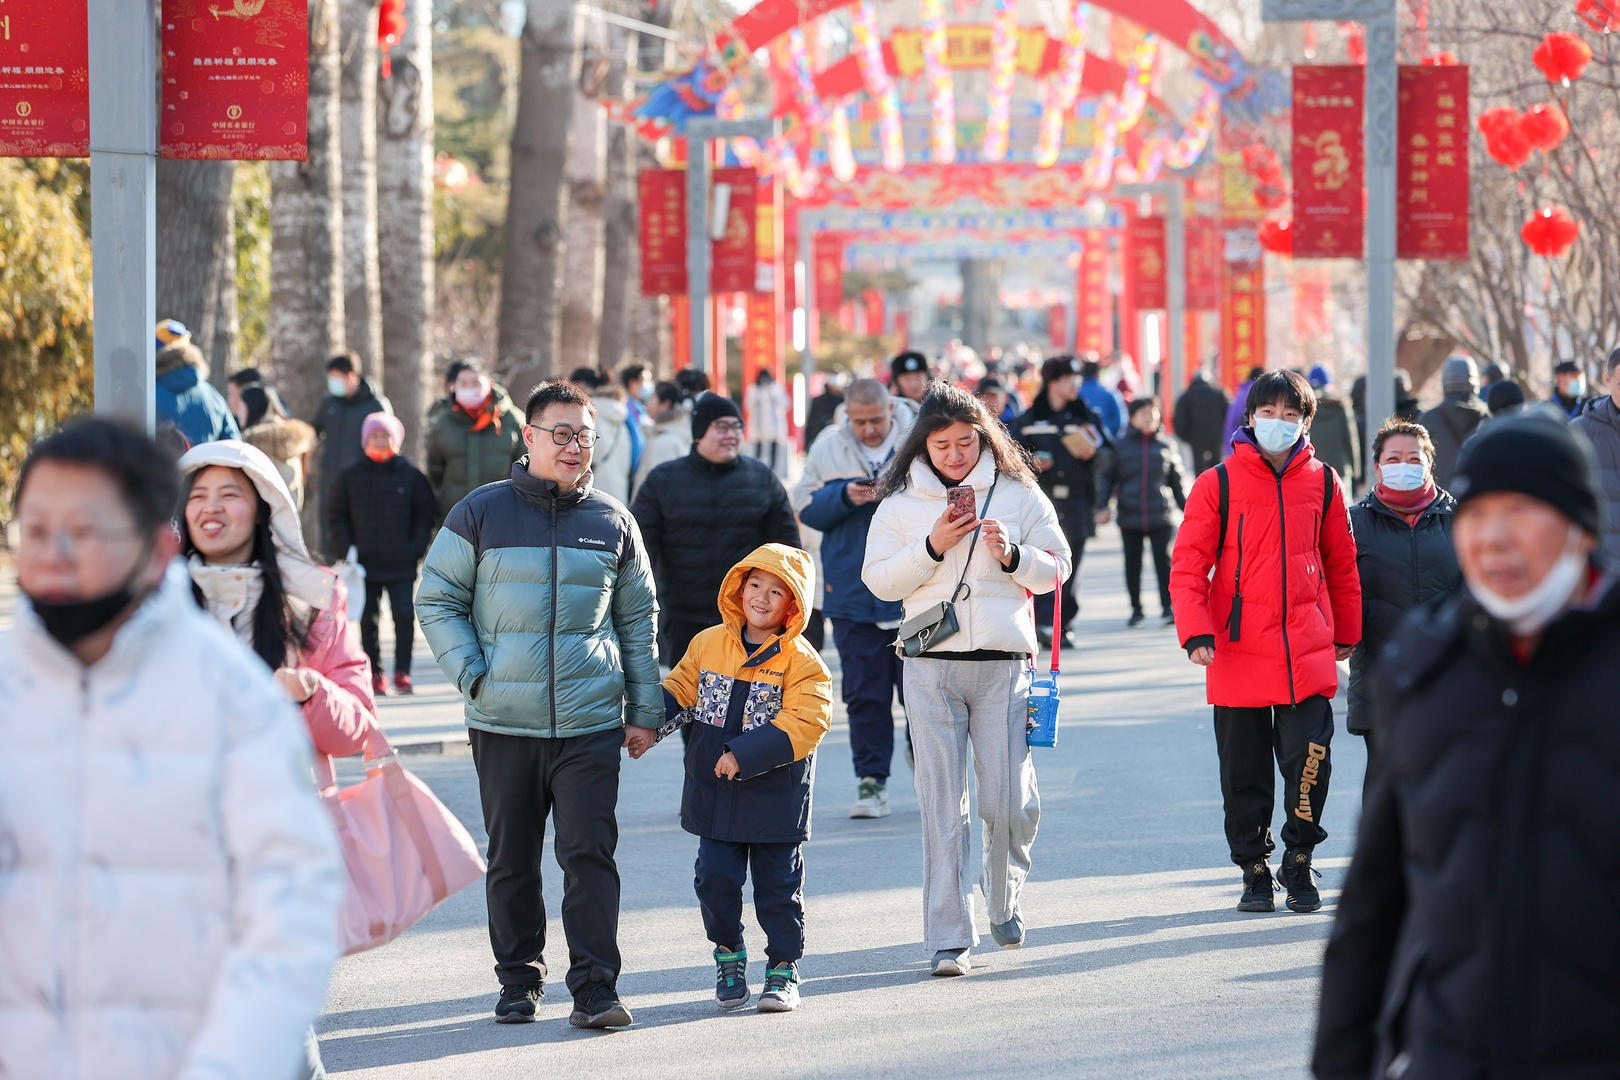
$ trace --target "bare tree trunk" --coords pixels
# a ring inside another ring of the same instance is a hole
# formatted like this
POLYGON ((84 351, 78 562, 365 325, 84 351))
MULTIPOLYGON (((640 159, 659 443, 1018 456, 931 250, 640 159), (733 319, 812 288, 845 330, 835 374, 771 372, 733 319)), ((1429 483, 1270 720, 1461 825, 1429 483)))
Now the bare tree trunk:
MULTIPOLYGON (((640 169, 659 167, 654 150, 640 139, 627 133, 631 156, 629 181, 632 204, 630 209, 632 230, 625 273, 626 287, 630 295, 630 326, 628 347, 632 360, 649 365, 660 377, 670 374, 672 364, 671 330, 667 301, 659 296, 642 296, 640 287, 639 198, 636 177, 640 169)), ((669 41, 653 34, 641 33, 636 42, 636 71, 657 72, 665 70, 669 63, 669 41)), ((675 0, 645 0, 644 7, 630 0, 625 13, 663 27, 671 26, 675 0)))
POLYGON ((156 219, 158 224, 155 291, 159 318, 174 318, 185 324, 212 367, 211 381, 219 388, 239 364, 236 291, 235 230, 232 196, 235 163, 218 161, 160 160, 157 166, 156 219))
POLYGON ((340 77, 336 0, 309 0, 310 65, 309 74, 308 161, 271 163, 271 302, 269 318, 269 364, 284 400, 297 416, 311 416, 324 391, 321 383, 324 360, 344 347, 340 157, 338 99, 340 77))
POLYGON ((596 366, 599 325, 602 317, 604 261, 607 135, 605 114, 597 98, 605 86, 611 65, 605 24, 593 19, 585 24, 581 44, 580 76, 574 88, 566 173, 568 215, 564 223, 564 245, 569 265, 561 280, 560 342, 566 352, 569 367, 596 366))
POLYGON ((509 385, 519 387, 555 372, 559 365, 558 289, 563 248, 562 224, 565 202, 564 170, 569 150, 569 130, 574 98, 575 25, 572 0, 528 0, 528 15, 521 40, 522 64, 516 120, 512 138, 508 211, 505 223, 498 366, 509 385))
POLYGON ((342 89, 341 100, 345 327, 348 348, 355 350, 375 379, 384 374, 378 251, 377 151, 377 85, 378 81, 377 0, 341 0, 342 89))
POLYGON ((433 174, 434 128, 432 97, 431 0, 407 0, 405 37, 392 53, 392 78, 380 81, 377 141, 379 266, 382 295, 383 364, 389 396, 406 432, 405 452, 420 461, 420 442, 426 410, 433 398, 431 344, 434 286, 433 174))
MULTIPOLYGON (((626 124, 610 123, 607 139, 601 306, 598 340, 598 363, 612 371, 624 365, 630 340, 630 313, 634 297, 639 293, 639 249, 636 168, 636 139, 626 124)), ((634 37, 618 28, 608 28, 610 65, 604 97, 623 98, 629 89, 628 68, 634 37)), ((647 362, 638 356, 636 362, 647 362)))

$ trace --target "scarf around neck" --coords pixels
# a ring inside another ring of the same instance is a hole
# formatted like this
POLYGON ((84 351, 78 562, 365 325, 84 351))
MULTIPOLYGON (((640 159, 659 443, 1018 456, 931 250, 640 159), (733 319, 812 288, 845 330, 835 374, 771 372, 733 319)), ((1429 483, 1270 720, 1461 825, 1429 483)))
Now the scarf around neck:
POLYGON ((1423 514, 1437 499, 1439 491, 1431 477, 1424 487, 1410 491, 1393 491, 1381 483, 1374 488, 1374 494, 1381 502, 1401 516, 1413 528, 1423 514))
POLYGON ((492 391, 482 404, 473 409, 467 409, 458 402, 454 407, 473 420, 471 430, 475 433, 491 427, 498 434, 502 431, 499 414, 495 407, 494 393, 492 391))

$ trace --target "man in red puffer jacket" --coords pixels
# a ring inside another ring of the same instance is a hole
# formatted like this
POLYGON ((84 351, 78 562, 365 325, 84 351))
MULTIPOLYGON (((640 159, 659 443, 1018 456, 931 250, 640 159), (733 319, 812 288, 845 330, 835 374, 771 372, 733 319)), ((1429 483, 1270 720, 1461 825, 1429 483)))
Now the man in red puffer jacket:
POLYGON ((1255 379, 1248 392, 1245 421, 1224 464, 1201 475, 1192 489, 1174 554, 1170 581, 1178 634, 1192 661, 1206 668, 1208 702, 1213 705, 1228 845, 1234 862, 1244 869, 1243 911, 1273 911, 1275 890, 1269 864, 1274 796, 1273 754, 1285 782, 1284 860, 1279 874, 1292 911, 1316 911, 1322 902, 1312 877, 1311 852, 1327 835, 1321 824, 1331 770, 1332 699, 1337 689, 1336 661, 1348 658, 1361 637, 1361 600, 1354 542, 1340 484, 1333 470, 1317 461, 1307 433, 1317 403, 1307 381, 1295 372, 1277 371, 1255 379))

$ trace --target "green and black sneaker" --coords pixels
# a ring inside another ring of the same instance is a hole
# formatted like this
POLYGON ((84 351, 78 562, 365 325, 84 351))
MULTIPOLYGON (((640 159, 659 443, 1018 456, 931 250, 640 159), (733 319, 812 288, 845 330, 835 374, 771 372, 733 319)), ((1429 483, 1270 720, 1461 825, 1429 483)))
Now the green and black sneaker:
POLYGON ((716 1000, 721 1009, 737 1009, 747 1004, 752 996, 746 980, 746 950, 727 950, 716 948, 713 955, 717 966, 716 1000))
POLYGON ((800 997, 798 988, 799 978, 795 963, 768 968, 765 986, 758 1004, 758 1012, 770 1013, 791 1012, 798 1008, 800 997))

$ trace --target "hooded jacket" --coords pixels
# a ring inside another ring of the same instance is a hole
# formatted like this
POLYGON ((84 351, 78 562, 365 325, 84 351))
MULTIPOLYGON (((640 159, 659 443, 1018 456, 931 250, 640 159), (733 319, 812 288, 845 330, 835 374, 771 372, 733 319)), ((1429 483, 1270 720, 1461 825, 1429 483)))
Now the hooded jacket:
MULTIPOLYGON (((877 599, 861 580, 869 529, 878 504, 854 505, 846 495, 850 481, 868 478, 872 473, 866 451, 847 422, 828 429, 809 450, 801 477, 789 495, 803 525, 820 532, 823 594, 818 605, 825 616, 870 624, 898 621, 901 617, 901 604, 877 599)), ((894 443, 897 447, 911 427, 911 420, 896 410, 893 422, 894 443)))
POLYGON ((628 410, 624 402, 606 395, 597 395, 592 399, 598 436, 594 447, 591 468, 593 486, 599 494, 608 496, 627 506, 629 501, 636 447, 628 410))
POLYGON ((1603 507, 1604 530, 1602 540, 1602 552, 1605 563, 1611 570, 1620 570, 1620 410, 1612 396, 1594 399, 1579 417, 1572 421, 1572 426, 1586 435, 1596 451, 1603 507))
POLYGON ((689 406, 681 405, 673 410, 669 416, 662 420, 654 422, 642 451, 633 482, 632 500, 638 495, 642 486, 653 470, 664 463, 684 457, 691 449, 691 414, 689 406))
POLYGON ((589 478, 568 492, 529 474, 527 456, 512 466, 510 479, 478 489, 455 506, 428 551, 416 600, 421 629, 446 676, 464 697, 467 726, 505 735, 556 738, 580 736, 617 728, 628 722, 647 728, 658 728, 662 715, 655 630, 657 608, 652 577, 639 529, 620 504, 593 491, 589 478))
POLYGON ((0 1075, 15 1080, 68 1080, 115 1075, 124 1080, 283 1080, 294 1075, 305 1029, 320 1011, 338 950, 337 914, 344 890, 343 864, 330 818, 311 785, 309 740, 295 710, 262 663, 197 606, 184 567, 178 563, 115 635, 109 654, 88 668, 47 634, 25 598, 19 602, 14 626, 0 633, 0 991, 0 1075))
POLYGON ((1247 427, 1234 438, 1234 451, 1225 464, 1230 491, 1225 544, 1220 549, 1219 472, 1211 469, 1195 481, 1173 555, 1170 585, 1179 640, 1187 649, 1202 644, 1214 646, 1214 664, 1206 669, 1207 700, 1211 705, 1250 708, 1296 703, 1315 695, 1333 698, 1338 686, 1335 645, 1355 645, 1362 639, 1362 603, 1354 540, 1337 477, 1324 522, 1324 467, 1316 460, 1308 439, 1301 438, 1280 476, 1262 455, 1247 427), (1243 595, 1237 640, 1233 640, 1234 594, 1243 595))
POLYGON ((1147 533, 1172 524, 1172 505, 1183 509, 1186 504, 1182 478, 1180 453, 1171 441, 1159 433, 1148 435, 1129 425, 1115 445, 1107 466, 1100 475, 1097 508, 1106 509, 1111 499, 1117 500, 1116 520, 1120 527, 1147 533))
POLYGON ((1427 429, 1435 449, 1434 480, 1442 488, 1450 487, 1462 445, 1489 414, 1484 402, 1472 390, 1464 394, 1451 394, 1438 406, 1420 414, 1417 422, 1427 429))
POLYGON ((171 422, 192 446, 219 439, 238 439, 240 435, 237 423, 220 393, 207 380, 210 368, 199 348, 189 341, 178 341, 157 353, 155 361, 155 416, 158 423, 171 422))
POLYGON ((302 509, 305 496, 304 456, 317 445, 318 438, 312 426, 301 420, 268 414, 260 422, 242 431, 241 440, 263 452, 274 464, 286 485, 296 508, 302 509))
POLYGON ((946 488, 925 459, 912 462, 909 487, 881 501, 869 530, 862 579, 877 599, 903 602, 903 618, 910 619, 942 601, 951 600, 972 546, 973 550, 962 596, 954 603, 960 631, 930 652, 934 655, 987 651, 1029 655, 1037 647, 1031 593, 1051 592, 1057 577, 1067 578, 1072 568, 1071 552, 1052 504, 1038 487, 1027 487, 1014 478, 1002 476, 987 504, 996 471, 993 456, 986 451, 963 482, 973 489, 982 516, 1002 522, 1017 553, 1010 569, 1004 569, 982 541, 975 546, 970 533, 937 560, 928 553, 927 538, 945 508, 946 488))
POLYGON ((525 453, 522 435, 524 419, 502 387, 492 386, 495 421, 478 431, 473 430, 474 418, 451 399, 429 417, 426 451, 426 474, 435 495, 438 520, 443 520, 458 501, 481 486, 505 480, 510 474, 511 464, 525 453))
POLYGON ((1173 418, 1176 435, 1189 444, 1194 453, 1195 473, 1199 473, 1219 463, 1224 448, 1223 439, 1225 419, 1230 402, 1225 392, 1201 374, 1195 376, 1174 406, 1173 418))
POLYGON ((691 723, 681 813, 682 827, 695 835, 735 843, 798 843, 809 839, 815 751, 829 728, 832 708, 830 673, 816 652, 802 637, 811 609, 813 570, 808 553, 780 544, 766 544, 729 570, 718 597, 723 623, 700 632, 664 683, 666 720, 660 736, 691 723), (784 580, 794 596, 786 627, 750 652, 743 639, 746 623, 741 594, 749 570, 765 570, 784 580), (737 780, 722 780, 713 775, 716 763, 726 751, 735 755, 740 771, 737 780))
POLYGON ((386 412, 392 414, 393 410, 387 398, 377 393, 369 379, 362 377, 353 395, 341 398, 327 394, 317 409, 312 425, 321 438, 319 482, 322 493, 328 492, 342 470, 363 456, 362 428, 365 417, 376 412, 386 412))

